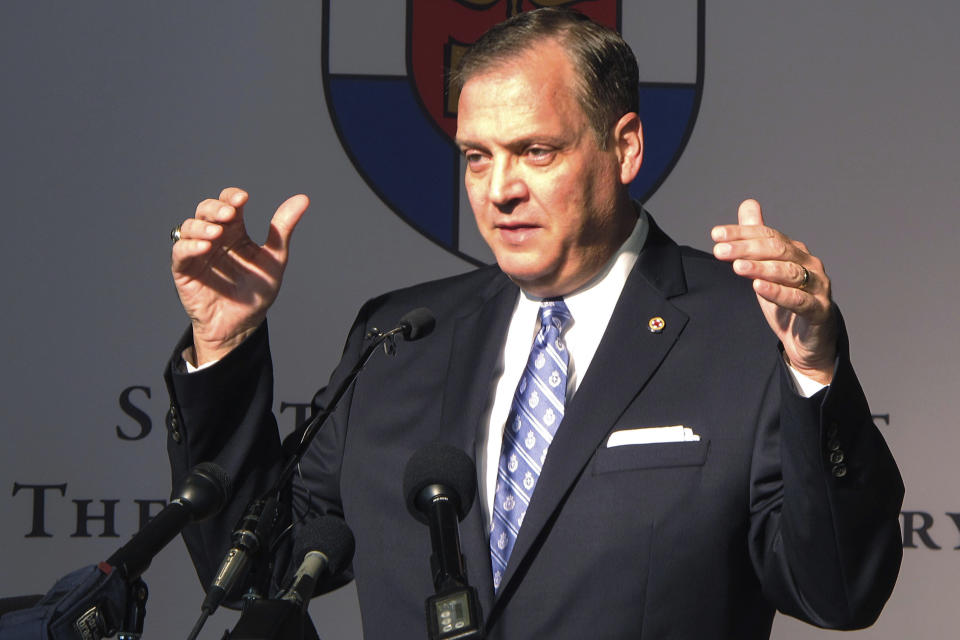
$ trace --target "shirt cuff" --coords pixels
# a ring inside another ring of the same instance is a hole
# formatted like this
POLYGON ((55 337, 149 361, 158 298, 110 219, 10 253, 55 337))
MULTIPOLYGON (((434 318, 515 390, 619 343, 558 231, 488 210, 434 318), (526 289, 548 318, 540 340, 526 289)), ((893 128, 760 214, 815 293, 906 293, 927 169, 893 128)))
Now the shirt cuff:
POLYGON ((181 354, 181 359, 185 367, 186 374, 193 373, 207 368, 219 362, 219 359, 210 361, 198 366, 194 366, 188 361, 184 355, 185 352, 181 354))
POLYGON ((790 363, 786 365, 793 381, 796 392, 803 397, 810 398, 818 392, 829 385, 821 383, 803 374, 794 368, 790 363))

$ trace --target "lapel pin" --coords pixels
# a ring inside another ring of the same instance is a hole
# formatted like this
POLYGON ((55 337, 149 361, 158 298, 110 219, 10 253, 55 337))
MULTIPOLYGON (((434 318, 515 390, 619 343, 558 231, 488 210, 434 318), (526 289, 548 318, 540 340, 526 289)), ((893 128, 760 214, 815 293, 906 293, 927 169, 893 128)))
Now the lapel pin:
POLYGON ((655 316, 650 319, 648 323, 648 327, 650 332, 654 333, 658 333, 662 332, 665 327, 665 322, 663 318, 659 316, 655 316))

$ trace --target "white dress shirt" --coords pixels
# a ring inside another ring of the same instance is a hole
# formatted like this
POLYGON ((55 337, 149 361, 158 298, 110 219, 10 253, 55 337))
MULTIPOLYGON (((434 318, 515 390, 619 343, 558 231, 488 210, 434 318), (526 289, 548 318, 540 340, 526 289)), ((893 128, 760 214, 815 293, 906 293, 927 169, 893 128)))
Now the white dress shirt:
MULTIPOLYGON (((567 390, 567 402, 573 397, 589 367, 628 277, 635 264, 647 236, 648 226, 646 215, 641 214, 631 234, 599 274, 578 290, 562 297, 572 317, 572 322, 564 332, 564 342, 569 355, 567 390)), ((491 523, 492 505, 495 492, 504 427, 511 408, 513 396, 528 359, 532 343, 540 327, 539 314, 541 299, 521 291, 509 325, 500 364, 499 372, 484 435, 477 440, 477 460, 482 479, 479 488, 487 524, 491 523)))

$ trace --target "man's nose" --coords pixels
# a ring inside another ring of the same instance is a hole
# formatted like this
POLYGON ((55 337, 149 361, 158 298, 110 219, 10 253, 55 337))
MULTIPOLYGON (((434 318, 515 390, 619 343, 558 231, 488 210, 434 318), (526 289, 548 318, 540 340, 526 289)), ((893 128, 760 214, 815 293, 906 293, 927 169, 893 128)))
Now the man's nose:
POLYGON ((494 159, 489 186, 489 198, 492 203, 499 206, 509 205, 525 197, 526 193, 526 186, 516 167, 512 158, 501 157, 494 159))

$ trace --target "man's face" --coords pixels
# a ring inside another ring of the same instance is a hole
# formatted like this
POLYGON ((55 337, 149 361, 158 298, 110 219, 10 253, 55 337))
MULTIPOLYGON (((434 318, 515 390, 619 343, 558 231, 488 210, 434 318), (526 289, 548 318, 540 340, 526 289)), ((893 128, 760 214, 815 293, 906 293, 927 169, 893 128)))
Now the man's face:
POLYGON ((612 143, 603 151, 575 95, 575 72, 564 51, 555 41, 536 43, 529 52, 468 79, 459 98, 457 142, 466 157, 465 183, 479 229, 502 270, 515 282, 534 296, 551 297, 567 294, 592 279, 631 232, 635 219, 625 186, 636 172, 622 171, 622 146, 612 143))

